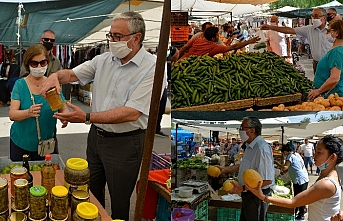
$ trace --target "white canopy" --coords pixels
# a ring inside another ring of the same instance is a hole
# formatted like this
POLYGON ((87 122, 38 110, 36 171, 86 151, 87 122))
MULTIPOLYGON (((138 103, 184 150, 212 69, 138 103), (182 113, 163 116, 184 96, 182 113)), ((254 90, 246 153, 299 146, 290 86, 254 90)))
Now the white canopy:
POLYGON ((339 2, 335 0, 334 1, 321 5, 320 5, 312 8, 323 7, 330 7, 339 6, 343 5, 339 2))

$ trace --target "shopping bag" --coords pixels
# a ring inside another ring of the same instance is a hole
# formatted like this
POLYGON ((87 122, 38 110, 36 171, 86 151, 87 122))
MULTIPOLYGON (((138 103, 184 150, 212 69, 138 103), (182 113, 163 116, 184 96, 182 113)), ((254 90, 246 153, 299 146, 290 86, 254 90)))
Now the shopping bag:
POLYGON ((172 211, 172 221, 194 221, 194 211, 190 209, 184 208, 177 208, 172 211))

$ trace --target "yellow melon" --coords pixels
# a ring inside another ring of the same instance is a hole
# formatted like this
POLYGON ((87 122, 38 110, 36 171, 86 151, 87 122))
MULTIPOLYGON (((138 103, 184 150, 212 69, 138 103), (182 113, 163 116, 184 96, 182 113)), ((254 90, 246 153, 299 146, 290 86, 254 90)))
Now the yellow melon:
POLYGON ((253 188, 256 188, 258 186, 258 182, 261 181, 261 182, 263 181, 261 175, 256 171, 252 169, 248 169, 243 172, 243 177, 244 183, 253 188))
POLYGON ((234 187, 233 182, 237 182, 236 181, 230 180, 226 180, 223 184, 223 189, 227 192, 231 191, 234 187))
POLYGON ((212 177, 218 177, 221 173, 220 169, 218 167, 214 166, 209 166, 207 169, 207 174, 211 176, 212 177))

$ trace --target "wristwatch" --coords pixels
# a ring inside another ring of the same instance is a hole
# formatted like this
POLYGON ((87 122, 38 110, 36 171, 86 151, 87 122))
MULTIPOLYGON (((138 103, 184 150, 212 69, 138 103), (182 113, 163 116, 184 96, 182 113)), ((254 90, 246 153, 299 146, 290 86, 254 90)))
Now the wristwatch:
POLYGON ((90 118, 90 113, 86 113, 86 117, 85 124, 89 125, 90 123, 91 125, 90 118))

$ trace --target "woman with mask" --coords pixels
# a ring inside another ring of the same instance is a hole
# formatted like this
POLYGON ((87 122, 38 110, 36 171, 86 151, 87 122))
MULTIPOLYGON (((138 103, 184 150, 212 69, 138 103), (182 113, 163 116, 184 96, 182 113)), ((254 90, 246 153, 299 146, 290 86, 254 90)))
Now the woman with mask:
MULTIPOLYGON (((301 156, 297 153, 295 153, 289 144, 285 144, 287 145, 283 145, 281 150, 286 159, 285 158, 285 162, 282 166, 278 161, 274 161, 275 164, 284 172, 288 172, 293 184, 294 196, 298 195, 298 194, 307 189, 308 184, 309 180, 307 171, 305 167, 304 162, 301 156)), ((296 208, 295 212, 296 216, 296 220, 304 220, 305 210, 305 206, 301 206, 296 208)))
POLYGON ((264 195, 261 189, 261 184, 260 182, 257 188, 252 188, 246 185, 246 189, 250 191, 260 199, 265 202, 274 204, 274 205, 291 208, 308 205, 308 221, 326 221, 330 220, 330 217, 339 212, 341 196, 341 186, 337 171, 336 166, 343 161, 343 141, 339 138, 331 135, 327 135, 319 141, 314 158, 315 164, 319 167, 321 171, 320 175, 314 184, 308 189, 302 192, 291 199, 271 197, 264 195))
POLYGON ((341 78, 341 73, 343 69, 343 62, 342 58, 343 54, 343 20, 337 20, 329 24, 328 32, 327 37, 328 41, 333 43, 333 46, 331 50, 327 52, 324 56, 318 63, 315 75, 314 80, 315 89, 310 92, 308 96, 311 100, 321 95, 322 95, 326 98, 331 94, 337 93, 341 97, 343 97, 343 78, 341 78))
MULTIPOLYGON (((56 123, 57 119, 52 117, 54 113, 50 108, 48 102, 44 99, 40 93, 43 84, 47 78, 44 75, 47 69, 48 61, 48 53, 45 47, 40 44, 36 44, 29 47, 24 55, 23 64, 29 75, 16 81, 11 96, 11 105, 9 113, 9 118, 14 122, 11 127, 10 132, 10 159, 13 161, 21 161, 24 154, 29 154, 32 160, 44 160, 44 157, 38 156, 38 130, 36 120, 38 118, 41 140, 45 140, 54 137, 56 123), (30 91, 32 92, 33 101, 31 100, 30 91)), ((57 112, 68 112, 66 105, 65 105, 57 112)), ((62 128, 67 127, 67 122, 62 122, 62 128)), ((65 100, 64 98, 61 92, 61 96, 63 103, 65 100)))

